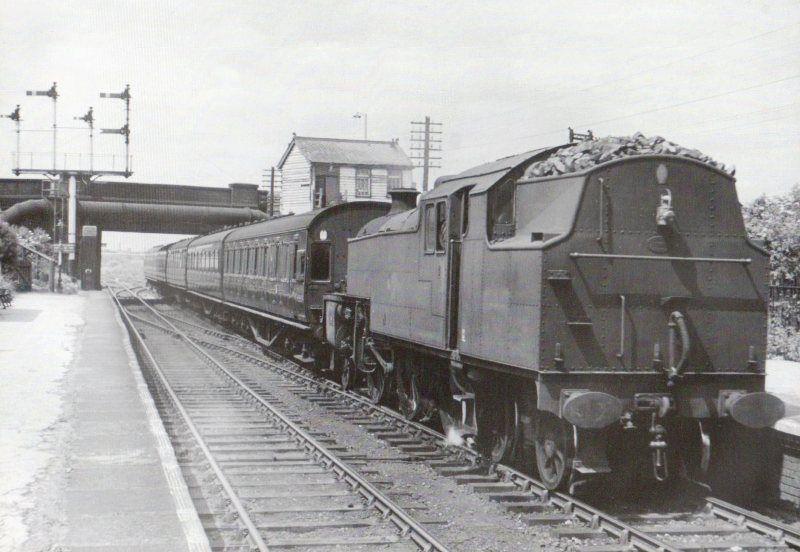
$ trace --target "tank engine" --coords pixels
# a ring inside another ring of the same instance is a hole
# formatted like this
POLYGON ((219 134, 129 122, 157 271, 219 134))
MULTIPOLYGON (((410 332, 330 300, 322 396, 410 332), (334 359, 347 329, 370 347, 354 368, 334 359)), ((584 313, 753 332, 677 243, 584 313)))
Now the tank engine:
POLYGON ((631 474, 664 480, 679 471, 696 476, 737 470, 737 453, 756 429, 768 427, 783 414, 783 403, 764 391, 767 308, 767 252, 747 239, 732 175, 709 164, 683 156, 658 154, 627 156, 554 176, 537 176, 528 169, 552 156, 559 148, 546 148, 475 167, 458 175, 439 179, 435 188, 404 209, 399 197, 391 213, 368 223, 348 244, 347 291, 326 296, 326 339, 335 351, 333 358, 345 387, 363 375, 373 401, 392 401, 411 419, 440 415, 444 425, 466 439, 474 439, 495 462, 517 457, 534 458, 541 478, 553 490, 596 474, 631 474))

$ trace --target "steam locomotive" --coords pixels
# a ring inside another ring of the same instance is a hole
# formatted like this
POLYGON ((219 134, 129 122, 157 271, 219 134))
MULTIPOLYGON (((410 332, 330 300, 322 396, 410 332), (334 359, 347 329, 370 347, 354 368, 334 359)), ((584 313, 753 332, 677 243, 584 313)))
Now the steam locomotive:
POLYGON ((562 174, 537 176, 527 169, 553 156, 560 148, 544 148, 481 165, 454 176, 439 178, 434 189, 417 198, 416 190, 392 190, 392 203, 354 202, 223 231, 152 250, 146 259, 146 280, 165 294, 191 301, 268 347, 280 347, 300 360, 334 374, 346 389, 363 382, 371 401, 389 403, 410 419, 437 421, 496 462, 532 461, 546 486, 557 490, 604 473, 635 480, 667 480, 676 475, 755 485, 761 472, 744 453, 783 413, 783 402, 764 391, 767 312, 767 253, 747 238, 732 175, 710 164, 680 155, 650 154, 621 157, 562 174))

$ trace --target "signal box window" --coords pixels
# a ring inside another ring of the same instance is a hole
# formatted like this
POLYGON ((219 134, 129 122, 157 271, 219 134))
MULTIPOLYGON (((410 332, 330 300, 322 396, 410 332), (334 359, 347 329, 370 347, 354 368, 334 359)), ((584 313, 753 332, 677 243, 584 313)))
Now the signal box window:
POLYGON ((356 174, 356 186, 355 193, 356 197, 371 197, 370 169, 357 169, 356 174))
POLYGON ((402 187, 402 174, 400 170, 389 170, 387 177, 387 196, 388 194, 388 190, 390 190, 402 187))
POLYGON ((329 281, 331 277, 330 271, 331 267, 331 245, 328 243, 312 243, 309 249, 309 276, 311 280, 318 281, 329 281))

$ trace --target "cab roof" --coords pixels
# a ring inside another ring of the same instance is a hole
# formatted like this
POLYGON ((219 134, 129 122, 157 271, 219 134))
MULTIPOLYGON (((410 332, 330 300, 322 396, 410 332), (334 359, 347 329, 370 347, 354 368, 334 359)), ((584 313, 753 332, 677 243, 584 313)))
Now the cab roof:
POLYGON ((466 187, 472 187, 471 195, 479 194, 485 192, 493 185, 515 169, 546 158, 553 152, 563 147, 563 145, 542 148, 503 158, 468 169, 456 175, 450 175, 437 178, 434 188, 422 196, 421 201, 449 196, 466 187))

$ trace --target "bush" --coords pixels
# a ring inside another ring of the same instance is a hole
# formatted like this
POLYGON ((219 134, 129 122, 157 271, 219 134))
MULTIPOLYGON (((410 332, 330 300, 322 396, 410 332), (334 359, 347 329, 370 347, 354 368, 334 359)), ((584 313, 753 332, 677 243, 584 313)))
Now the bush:
POLYGON ((778 358, 791 361, 800 361, 800 329, 771 322, 769 326, 768 341, 768 349, 767 354, 768 358, 778 358))
POLYGON ((13 298, 16 288, 16 284, 8 275, 0 274, 0 288, 4 288, 8 290, 12 297, 13 298))
POLYGON ((18 243, 16 234, 10 225, 0 220, 0 268, 5 272, 12 269, 16 264, 18 256, 18 243))
POLYGON ((16 233, 18 242, 27 247, 49 256, 53 256, 53 250, 51 237, 46 231, 39 227, 32 229, 22 226, 11 226, 12 230, 16 233))

